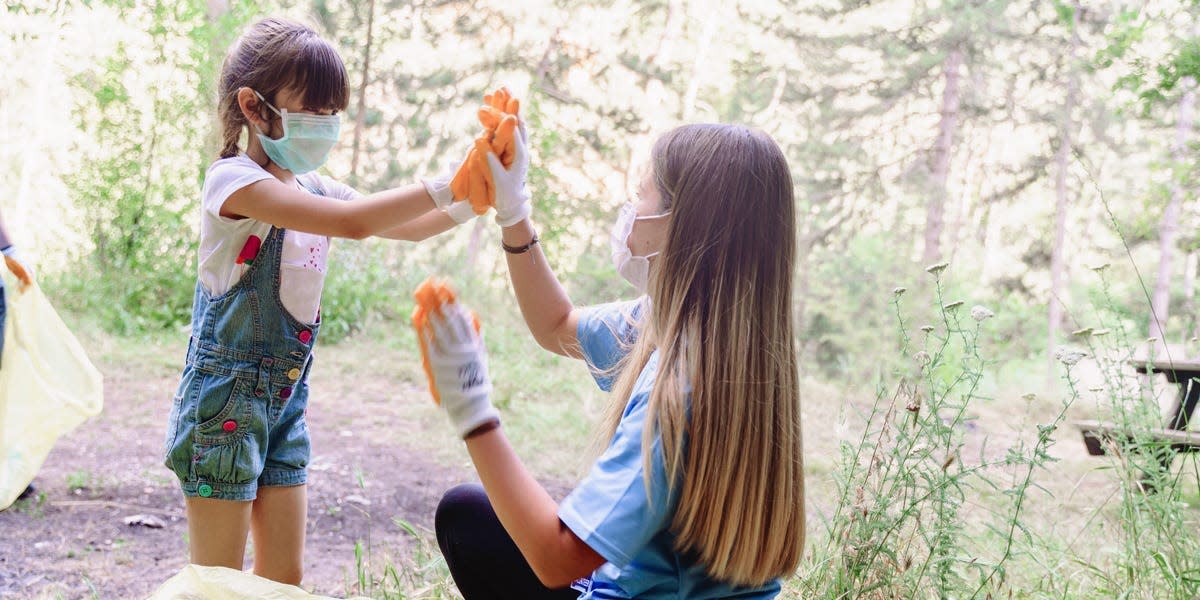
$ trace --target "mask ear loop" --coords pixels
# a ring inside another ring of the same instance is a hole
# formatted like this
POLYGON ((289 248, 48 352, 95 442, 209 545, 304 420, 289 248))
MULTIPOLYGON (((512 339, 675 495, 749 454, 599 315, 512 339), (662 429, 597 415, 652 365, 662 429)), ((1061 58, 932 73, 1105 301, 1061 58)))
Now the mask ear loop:
MULTIPOLYGON (((271 111, 275 113, 280 120, 283 131, 280 138, 286 137, 288 132, 287 129, 286 109, 279 109, 266 100, 264 96, 256 90, 251 89, 261 103, 268 107, 271 111)), ((261 134, 270 137, 269 132, 264 132, 255 124, 255 129, 261 134)), ((260 111, 260 116, 269 123, 272 119, 269 114, 264 117, 260 111)))

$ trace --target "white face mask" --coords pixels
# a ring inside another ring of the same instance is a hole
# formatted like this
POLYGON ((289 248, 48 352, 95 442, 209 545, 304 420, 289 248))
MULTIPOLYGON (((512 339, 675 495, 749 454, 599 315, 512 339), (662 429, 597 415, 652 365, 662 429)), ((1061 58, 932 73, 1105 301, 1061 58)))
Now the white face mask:
POLYGON ((661 253, 655 252, 645 256, 633 256, 628 244, 628 239, 636 221, 662 218, 669 215, 671 211, 658 215, 639 217, 636 213, 636 209, 632 203, 628 202, 621 207, 610 238, 613 262, 619 274, 641 294, 645 294, 648 288, 649 268, 649 259, 661 253))

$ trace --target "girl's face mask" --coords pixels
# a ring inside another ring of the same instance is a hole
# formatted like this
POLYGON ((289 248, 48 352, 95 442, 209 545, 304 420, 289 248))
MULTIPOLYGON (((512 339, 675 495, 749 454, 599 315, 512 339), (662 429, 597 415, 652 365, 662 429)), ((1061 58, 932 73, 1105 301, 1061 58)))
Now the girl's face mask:
POLYGON ((649 259, 661 253, 655 252, 645 256, 633 256, 628 244, 628 240, 636 221, 658 219, 670 215, 670 211, 662 214, 642 217, 637 215, 635 206, 628 201, 621 208, 610 237, 613 263, 619 274, 641 294, 647 293, 649 272, 649 259))
POLYGON ((256 96, 282 119, 283 135, 278 139, 273 139, 259 131, 257 136, 269 158, 279 166, 297 175, 314 171, 325 163, 329 153, 338 140, 340 131, 340 117, 336 115, 317 115, 305 113, 290 113, 285 109, 280 110, 266 101, 262 95, 255 91, 256 96))

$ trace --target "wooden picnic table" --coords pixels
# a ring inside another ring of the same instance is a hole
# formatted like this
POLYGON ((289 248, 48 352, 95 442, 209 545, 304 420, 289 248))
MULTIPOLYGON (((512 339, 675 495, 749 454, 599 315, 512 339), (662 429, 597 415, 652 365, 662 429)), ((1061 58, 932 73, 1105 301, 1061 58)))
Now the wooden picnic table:
MULTIPOLYGON (((1168 382, 1178 385, 1178 390, 1167 411, 1164 427, 1145 432, 1143 437, 1168 446, 1170 450, 1159 455, 1159 462, 1164 469, 1169 469, 1176 452, 1187 452, 1200 450, 1200 433, 1188 431, 1188 425, 1200 398, 1200 361, 1163 358, 1155 361, 1131 359, 1127 362, 1140 374, 1163 374, 1168 382)), ((1125 427, 1098 421, 1079 421, 1074 424, 1081 432, 1090 455, 1105 455, 1107 444, 1116 439, 1134 440, 1134 435, 1125 427)))

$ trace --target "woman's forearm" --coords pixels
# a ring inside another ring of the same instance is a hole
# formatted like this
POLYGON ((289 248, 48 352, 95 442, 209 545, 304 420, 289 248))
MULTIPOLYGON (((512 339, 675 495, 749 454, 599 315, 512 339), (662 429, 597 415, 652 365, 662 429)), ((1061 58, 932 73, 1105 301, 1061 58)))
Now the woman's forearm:
POLYGON ((565 587, 578 578, 588 575, 606 561, 581 540, 558 519, 558 505, 528 471, 514 451, 500 427, 466 440, 467 448, 489 498, 500 521, 542 583, 551 588, 565 587))
MULTIPOLYGON (((556 353, 577 358, 581 357, 578 347, 575 327, 578 322, 578 316, 565 290, 550 267, 539 243, 531 246, 527 252, 517 254, 505 252, 512 284, 522 314, 535 339, 545 348, 556 353)), ((536 234, 531 222, 527 219, 502 229, 502 240, 508 247, 520 247, 529 244, 536 234)))

